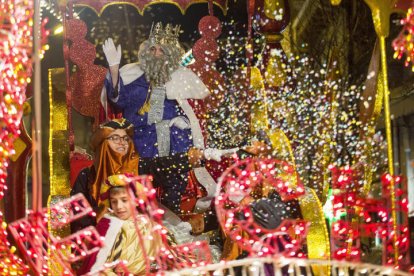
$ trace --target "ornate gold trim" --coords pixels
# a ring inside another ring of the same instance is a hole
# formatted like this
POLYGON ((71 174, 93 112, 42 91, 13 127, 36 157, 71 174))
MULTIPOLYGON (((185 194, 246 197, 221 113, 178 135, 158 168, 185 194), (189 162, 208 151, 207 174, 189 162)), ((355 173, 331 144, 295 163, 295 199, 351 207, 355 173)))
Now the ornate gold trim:
MULTIPOLYGON (((134 7, 142 17, 146 8, 152 5, 159 4, 171 4, 177 7, 183 15, 184 15, 188 8, 193 5, 196 4, 208 3, 208 1, 204 0, 192 0, 192 2, 188 3, 186 7, 182 7, 176 2, 172 0, 155 0, 144 5, 142 9, 142 11, 136 4, 124 1, 111 2, 111 3, 106 4, 98 11, 93 7, 91 5, 85 4, 74 4, 74 7, 86 7, 91 9, 92 10, 100 17, 104 11, 108 6, 117 5, 128 5, 134 7)), ((221 9, 224 15, 228 14, 227 13, 227 0, 226 0, 225 5, 224 7, 217 3, 213 1, 213 3, 221 9)))

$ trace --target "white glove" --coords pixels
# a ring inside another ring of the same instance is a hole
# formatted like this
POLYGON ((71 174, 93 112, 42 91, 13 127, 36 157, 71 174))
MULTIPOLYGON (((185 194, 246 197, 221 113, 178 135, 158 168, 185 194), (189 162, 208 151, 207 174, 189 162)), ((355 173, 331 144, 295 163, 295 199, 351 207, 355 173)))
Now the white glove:
POLYGON ((229 155, 234 153, 238 151, 239 149, 240 148, 235 148, 223 150, 221 150, 213 148, 208 148, 204 150, 204 157, 208 160, 214 160, 218 162, 220 162, 223 155, 224 156, 229 155))
POLYGON ((103 47, 103 51, 108 62, 109 66, 117 65, 120 64, 121 58, 121 45, 117 45, 119 46, 116 48, 112 39, 113 38, 108 38, 104 43, 103 47))
POLYGON ((170 120, 169 127, 175 126, 176 127, 182 130, 187 129, 191 128, 190 127, 189 121, 184 117, 182 116, 178 116, 170 120))

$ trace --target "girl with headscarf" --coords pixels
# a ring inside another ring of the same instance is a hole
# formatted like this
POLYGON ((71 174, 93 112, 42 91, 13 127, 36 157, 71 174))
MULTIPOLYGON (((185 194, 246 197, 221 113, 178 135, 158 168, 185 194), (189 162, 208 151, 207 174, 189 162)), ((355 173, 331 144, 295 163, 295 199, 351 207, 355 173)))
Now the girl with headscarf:
MULTIPOLYGON (((78 193, 82 193, 94 210, 98 215, 98 220, 103 214, 104 208, 101 207, 99 196, 102 184, 110 175, 126 173, 138 174, 138 157, 135 151, 133 143, 131 138, 133 134, 133 125, 125 119, 115 119, 99 126, 99 127, 92 136, 90 145, 95 154, 95 159, 94 164, 90 167, 86 168, 80 172, 75 182, 70 194, 72 196, 78 193)), ((72 233, 91 225, 96 225, 96 219, 93 217, 84 217, 71 223, 71 227, 72 233)))

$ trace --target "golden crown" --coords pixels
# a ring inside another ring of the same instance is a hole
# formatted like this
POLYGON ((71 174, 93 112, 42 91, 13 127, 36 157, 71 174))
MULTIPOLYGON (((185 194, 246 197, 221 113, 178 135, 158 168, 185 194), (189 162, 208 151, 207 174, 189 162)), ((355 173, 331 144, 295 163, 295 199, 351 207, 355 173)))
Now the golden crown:
POLYGON ((180 25, 173 26, 172 24, 167 24, 164 29, 163 26, 161 22, 156 22, 158 23, 152 25, 149 37, 149 40, 154 44, 166 44, 175 45, 179 44, 178 38, 181 30, 180 29, 180 25))

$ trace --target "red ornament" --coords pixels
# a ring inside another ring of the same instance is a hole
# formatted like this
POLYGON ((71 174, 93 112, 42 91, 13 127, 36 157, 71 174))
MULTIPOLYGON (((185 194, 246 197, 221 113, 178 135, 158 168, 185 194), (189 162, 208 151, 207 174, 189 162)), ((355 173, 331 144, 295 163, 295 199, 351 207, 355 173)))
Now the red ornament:
POLYGON ((197 40, 192 49, 193 49, 193 55, 197 62, 198 61, 202 61, 207 64, 205 66, 210 63, 212 67, 212 63, 218 58, 219 54, 219 48, 216 42, 213 38, 205 37, 203 37, 198 40, 197 40))
POLYGON ((403 27, 399 35, 393 40, 392 45, 394 49, 395 53, 394 54, 394 58, 401 59, 404 55, 406 56, 405 61, 405 66, 409 66, 411 62, 412 69, 414 69, 413 61, 414 57, 414 40, 413 36, 414 28, 414 15, 413 10, 411 7, 407 12, 406 18, 401 20, 401 24, 403 27))
POLYGON ((206 37, 214 39, 218 38, 220 36, 222 29, 221 23, 219 19, 217 17, 213 16, 209 15, 211 16, 206 16, 201 19, 198 26, 199 31, 202 37, 206 37))
MULTIPOLYGON (((103 242, 94 227, 89 227, 62 239, 59 237, 55 237, 49 233, 48 228, 49 216, 47 207, 41 212, 30 212, 26 218, 15 221, 9 225, 9 229, 22 253, 33 270, 39 275, 50 273, 52 271, 58 271, 63 270, 66 275, 74 275, 70 264, 97 251, 103 246, 103 242), (68 255, 62 253, 71 247, 71 254, 68 255)), ((52 227, 59 228, 69 224, 72 221, 90 212, 92 209, 83 195, 79 194, 71 198, 51 206, 51 223, 52 227)))
POLYGON ((272 255, 280 253, 288 257, 296 256, 306 236, 308 225, 306 222, 299 220, 293 220, 285 219, 278 227, 271 229, 264 228, 255 221, 251 203, 258 199, 266 198, 266 191, 270 192, 275 191, 281 196, 282 200, 290 200, 304 193, 303 187, 296 177, 292 168, 288 163, 270 159, 246 159, 236 163, 224 172, 219 183, 220 192, 216 199, 215 203, 219 221, 225 233, 229 237, 243 249, 253 256, 261 256, 272 255), (296 183, 289 182, 294 180, 296 183))

